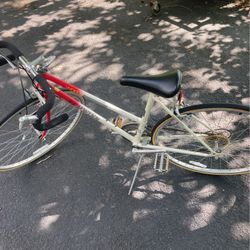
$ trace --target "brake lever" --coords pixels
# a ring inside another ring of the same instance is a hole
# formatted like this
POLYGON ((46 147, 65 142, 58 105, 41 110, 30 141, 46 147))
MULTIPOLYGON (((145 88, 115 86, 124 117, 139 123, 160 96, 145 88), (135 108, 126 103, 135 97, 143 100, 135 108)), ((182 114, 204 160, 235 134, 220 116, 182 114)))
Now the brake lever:
POLYGON ((44 70, 46 71, 48 66, 55 60, 56 56, 50 56, 48 57, 40 56, 34 60, 30 63, 35 70, 40 71, 44 71, 44 70))

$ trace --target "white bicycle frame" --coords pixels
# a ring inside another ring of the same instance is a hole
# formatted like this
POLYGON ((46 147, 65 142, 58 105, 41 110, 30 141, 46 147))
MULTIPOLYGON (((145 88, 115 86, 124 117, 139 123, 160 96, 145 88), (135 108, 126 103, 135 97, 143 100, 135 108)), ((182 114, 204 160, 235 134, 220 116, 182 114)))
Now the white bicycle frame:
MULTIPOLYGON (((122 109, 87 92, 82 90, 82 96, 83 96, 104 107, 138 124, 138 128, 137 132, 135 136, 133 136, 102 116, 85 105, 81 104, 80 108, 82 109, 89 115, 102 124, 106 127, 125 138, 131 142, 134 148, 138 148, 142 150, 141 152, 145 152, 145 153, 154 151, 155 152, 168 152, 200 156, 206 157, 210 157, 216 153, 213 149, 198 136, 176 115, 174 113, 165 103, 166 99, 163 98, 151 93, 148 94, 148 99, 145 108, 145 112, 143 116, 139 117, 122 109), (143 133, 147 125, 151 112, 151 110, 155 103, 159 103, 164 111, 178 121, 188 133, 205 147, 211 153, 202 153, 189 150, 178 149, 169 147, 165 147, 142 143, 143 133)), ((173 103, 173 101, 177 101, 175 97, 167 100, 169 103, 173 103)), ((198 118, 193 118, 195 119, 199 122, 198 118)), ((208 128, 210 126, 205 124, 208 128)))
MULTIPOLYGON (((139 117, 116 106, 102 99, 83 90, 80 90, 80 94, 86 98, 88 98, 94 102, 122 116, 127 118, 132 121, 138 123, 138 128, 137 132, 135 136, 133 136, 102 116, 85 105, 81 103, 80 108, 83 110, 89 115, 102 124, 106 127, 125 138, 131 142, 134 148, 140 149, 140 152, 156 152, 163 152, 167 153, 168 152, 191 155, 207 157, 215 156, 217 153, 206 143, 197 135, 180 119, 181 115, 177 115, 164 103, 168 100, 168 103, 176 104, 176 96, 170 99, 165 99, 156 95, 152 93, 148 93, 148 99, 145 108, 145 112, 143 116, 139 117), (179 149, 169 147, 165 147, 142 143, 142 138, 150 116, 151 110, 155 103, 159 104, 165 112, 178 121, 182 126, 188 133, 205 147, 210 153, 202 153, 189 150, 179 149)), ((20 57, 19 59, 26 68, 32 73, 36 76, 36 72, 31 64, 35 64, 34 62, 30 64, 24 57, 20 57)), ((37 97, 43 105, 44 99, 34 87, 34 92, 37 97)), ((204 124, 204 123, 194 116, 192 116, 196 121, 211 129, 208 124, 204 124)), ((37 59, 38 61, 43 59, 37 59)), ((178 114, 178 108, 176 113, 178 114)))

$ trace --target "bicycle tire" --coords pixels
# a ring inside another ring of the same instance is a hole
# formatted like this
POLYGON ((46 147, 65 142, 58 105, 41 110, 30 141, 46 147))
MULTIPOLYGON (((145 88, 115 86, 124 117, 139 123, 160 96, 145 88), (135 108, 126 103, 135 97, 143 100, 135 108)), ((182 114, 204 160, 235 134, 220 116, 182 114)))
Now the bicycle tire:
MULTIPOLYGON (((26 114, 26 105, 28 110, 28 114, 34 114, 38 108, 39 104, 38 99, 30 99, 18 106, 3 119, 0 122, 0 172, 12 170, 22 167, 36 160, 44 155, 54 148, 66 138, 79 122, 82 116, 83 111, 80 109, 66 102, 58 97, 56 97, 55 103, 51 111, 52 118, 66 112, 69 116, 69 119, 63 123, 47 131, 45 140, 40 140, 39 136, 31 124, 28 124, 20 130, 18 121, 19 117, 26 114), (11 127, 11 130, 7 127, 11 127)), ((73 92, 66 90, 64 92, 70 95, 81 103, 84 103, 84 99, 80 96, 73 92)))
MULTIPOLYGON (((203 137, 210 146, 218 151, 221 151, 220 157, 216 159, 215 157, 203 158, 196 156, 181 155, 176 153, 169 153, 169 160, 176 165, 190 171, 206 174, 215 175, 234 175, 250 173, 250 166, 249 162, 250 156, 249 143, 249 121, 250 109, 246 106, 235 104, 201 104, 183 108, 178 111, 182 116, 182 120, 199 136, 203 137), (214 130, 209 132, 205 126, 190 118, 194 114, 198 119, 197 115, 206 119, 206 123, 214 130), (222 121, 227 123, 227 127, 222 127, 222 121), (239 168, 236 166, 239 162, 243 164, 239 168), (234 114, 238 121, 232 119, 234 114), (211 163, 211 167, 207 165, 209 160, 211 163), (224 112, 227 118, 223 119, 224 112), (231 156, 232 153, 236 153, 234 157, 231 156), (212 127, 217 124, 217 128, 212 127), (235 148, 233 147, 233 143, 235 143, 235 148), (216 118, 220 119, 215 122, 216 118)), ((154 145, 158 145, 172 147, 174 148, 190 150, 190 148, 197 152, 203 152, 208 153, 208 150, 187 133, 175 119, 169 115, 167 115, 156 124, 152 130, 151 137, 151 143, 154 145), (160 134, 160 131, 164 131, 164 135, 160 134)))

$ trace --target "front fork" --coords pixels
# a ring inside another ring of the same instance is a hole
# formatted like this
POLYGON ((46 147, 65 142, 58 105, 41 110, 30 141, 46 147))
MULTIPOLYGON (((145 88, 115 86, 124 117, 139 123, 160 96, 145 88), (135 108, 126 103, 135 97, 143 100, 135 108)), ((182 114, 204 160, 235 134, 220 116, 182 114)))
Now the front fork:
MULTIPOLYGON (((45 140, 45 138, 47 134, 47 130, 46 130, 42 131, 42 132, 39 138, 41 141, 45 140)), ((50 122, 51 118, 51 112, 50 111, 46 113, 46 119, 47 123, 50 122)))

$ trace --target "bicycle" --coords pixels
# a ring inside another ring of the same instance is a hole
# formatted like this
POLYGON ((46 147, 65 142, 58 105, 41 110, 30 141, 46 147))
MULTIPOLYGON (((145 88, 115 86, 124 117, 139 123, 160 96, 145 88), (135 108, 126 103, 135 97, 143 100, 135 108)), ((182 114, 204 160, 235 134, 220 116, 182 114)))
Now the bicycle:
POLYGON ((84 112, 111 130, 125 138, 132 143, 132 151, 141 155, 129 192, 131 191, 144 154, 151 153, 155 154, 154 169, 161 171, 168 167, 170 162, 187 170, 209 175, 229 175, 246 174, 250 172, 249 161, 249 120, 250 108, 239 104, 222 104, 216 103, 185 106, 183 91, 181 87, 182 73, 178 70, 165 72, 164 74, 151 76, 125 76, 121 78, 121 84, 142 89, 149 92, 144 115, 139 117, 122 109, 48 73, 48 67, 54 57, 40 57, 32 62, 28 61, 17 47, 7 42, 0 40, 0 47, 10 50, 11 54, 7 56, 0 54, 0 66, 8 63, 12 68, 25 71, 31 80, 31 89, 27 90, 22 86, 25 101, 6 116, 0 122, 0 171, 12 170, 28 164, 36 160, 50 151, 65 139, 79 122, 84 112), (115 121, 110 121, 85 105, 85 97, 129 120, 124 126, 120 118, 115 121), (159 104, 167 115, 156 123, 150 134, 146 133, 147 125, 151 111, 155 104, 159 104))

